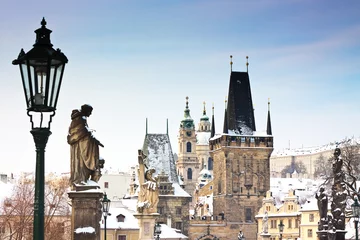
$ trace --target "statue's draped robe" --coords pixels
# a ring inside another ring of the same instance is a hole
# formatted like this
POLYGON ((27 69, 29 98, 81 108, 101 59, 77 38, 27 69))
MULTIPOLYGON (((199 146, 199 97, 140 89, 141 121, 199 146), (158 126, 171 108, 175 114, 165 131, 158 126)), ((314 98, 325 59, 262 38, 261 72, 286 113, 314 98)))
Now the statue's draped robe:
POLYGON ((98 165, 99 157, 99 149, 98 144, 92 134, 87 125, 86 118, 81 114, 79 110, 73 110, 71 116, 72 121, 69 128, 69 133, 67 137, 67 140, 70 145, 71 157, 71 170, 70 183, 80 184, 82 182, 86 182, 89 178, 91 174, 95 171, 98 165))

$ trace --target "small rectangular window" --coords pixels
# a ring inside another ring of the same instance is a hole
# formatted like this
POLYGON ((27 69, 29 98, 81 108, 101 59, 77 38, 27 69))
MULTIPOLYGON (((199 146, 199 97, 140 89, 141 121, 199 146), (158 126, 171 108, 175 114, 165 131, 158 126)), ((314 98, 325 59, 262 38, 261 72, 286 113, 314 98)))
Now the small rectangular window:
POLYGON ((314 222, 314 214, 309 214, 309 222, 314 222))
POLYGON ((288 219, 288 228, 292 228, 292 219, 288 219))
POLYGON ((307 234, 309 238, 312 238, 313 234, 313 233, 312 229, 308 229, 307 234))
POLYGON ((157 209, 159 214, 163 214, 164 212, 164 208, 162 207, 158 207, 157 209))
POLYGON ((181 215, 182 214, 182 210, 181 207, 176 207, 176 215, 181 215))
POLYGON ((109 188, 109 183, 108 182, 104 182, 104 188, 109 188))
POLYGON ((175 224, 175 228, 179 230, 182 230, 182 222, 176 222, 175 224))
POLYGON ((118 235, 118 240, 126 240, 126 235, 118 235))

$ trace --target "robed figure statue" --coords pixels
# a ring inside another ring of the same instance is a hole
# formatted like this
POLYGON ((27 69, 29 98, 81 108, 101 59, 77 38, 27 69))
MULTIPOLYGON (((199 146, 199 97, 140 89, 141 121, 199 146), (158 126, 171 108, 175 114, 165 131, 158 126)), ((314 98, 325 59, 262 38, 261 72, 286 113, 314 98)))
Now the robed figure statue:
POLYGON ((70 183, 73 187, 74 184, 85 185, 90 178, 97 183, 100 178, 101 174, 100 170, 103 166, 104 161, 99 159, 99 146, 104 147, 92 134, 93 130, 89 129, 87 122, 87 118, 91 115, 93 108, 89 105, 86 104, 81 106, 81 110, 73 110, 71 116, 71 122, 67 139, 68 145, 70 143, 71 159, 70 183))

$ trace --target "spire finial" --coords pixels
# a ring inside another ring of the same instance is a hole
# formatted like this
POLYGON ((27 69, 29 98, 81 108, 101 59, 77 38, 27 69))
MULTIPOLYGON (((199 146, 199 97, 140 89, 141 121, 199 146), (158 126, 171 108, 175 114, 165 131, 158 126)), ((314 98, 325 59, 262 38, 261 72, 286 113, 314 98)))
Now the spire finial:
POLYGON ((187 95, 186 97, 186 109, 188 109, 188 101, 189 97, 187 95))
POLYGON ((203 115, 206 115, 206 107, 205 109, 206 102, 204 100, 203 104, 204 106, 203 111, 203 115))
POLYGON ((270 111, 270 98, 268 98, 268 111, 270 111))
POLYGON ((168 130, 168 119, 166 119, 166 134, 169 135, 168 130))
POLYGON ((44 17, 43 16, 41 23, 42 27, 45 27, 47 23, 44 17))
POLYGON ((234 56, 230 55, 230 61, 231 71, 232 73, 232 67, 233 63, 232 58, 234 56))
POLYGON ((214 103, 212 103, 212 115, 214 115, 214 103))
POLYGON ((250 57, 246 56, 246 65, 247 71, 248 73, 248 68, 249 64, 248 59, 250 57))
POLYGON ((146 118, 146 136, 148 133, 148 118, 146 118))

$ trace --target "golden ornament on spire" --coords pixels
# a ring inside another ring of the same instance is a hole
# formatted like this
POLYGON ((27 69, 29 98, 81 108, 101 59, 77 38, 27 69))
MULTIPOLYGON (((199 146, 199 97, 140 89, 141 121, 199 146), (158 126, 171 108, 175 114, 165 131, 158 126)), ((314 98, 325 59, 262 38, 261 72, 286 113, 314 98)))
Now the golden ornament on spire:
POLYGON ((232 59, 232 55, 230 55, 230 62, 231 70, 232 72, 232 67, 233 63, 232 59))

